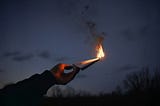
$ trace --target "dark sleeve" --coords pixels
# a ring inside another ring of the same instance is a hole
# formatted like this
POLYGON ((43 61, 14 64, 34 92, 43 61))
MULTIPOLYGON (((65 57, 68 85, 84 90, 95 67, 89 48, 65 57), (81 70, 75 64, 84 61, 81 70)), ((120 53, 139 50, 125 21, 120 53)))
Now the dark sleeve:
POLYGON ((26 79, 15 84, 14 84, 7 86, 1 90, 0 89, 0 94, 1 98, 0 99, 4 101, 1 101, 6 104, 8 106, 26 106, 30 106, 34 105, 34 106, 40 102, 43 97, 43 96, 51 86, 55 84, 55 79, 53 75, 52 75, 50 71, 46 71, 41 74, 36 74, 27 79, 26 79))

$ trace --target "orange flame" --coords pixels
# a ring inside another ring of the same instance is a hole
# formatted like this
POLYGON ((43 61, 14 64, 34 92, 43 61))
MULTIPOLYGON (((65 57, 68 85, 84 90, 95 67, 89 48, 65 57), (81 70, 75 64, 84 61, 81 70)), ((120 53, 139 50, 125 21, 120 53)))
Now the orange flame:
POLYGON ((96 58, 91 59, 83 61, 77 64, 82 65, 94 62, 95 61, 99 60, 105 56, 105 54, 103 50, 103 48, 101 44, 98 44, 96 47, 96 53, 97 51, 96 58))
POLYGON ((96 47, 97 55, 96 57, 100 59, 105 56, 102 45, 100 44, 99 43, 96 47))
POLYGON ((99 36, 101 37, 97 37, 97 43, 95 48, 96 52, 96 57, 92 59, 86 60, 78 63, 75 65, 83 65, 92 63, 98 61, 104 57, 105 55, 102 45, 103 37, 99 36))

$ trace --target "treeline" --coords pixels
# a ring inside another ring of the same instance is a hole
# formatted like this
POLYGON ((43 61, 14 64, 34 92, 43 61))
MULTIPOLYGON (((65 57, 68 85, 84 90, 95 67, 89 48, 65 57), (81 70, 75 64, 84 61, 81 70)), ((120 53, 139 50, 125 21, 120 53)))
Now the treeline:
POLYGON ((151 70, 148 68, 143 68, 141 71, 135 72, 128 75, 127 75, 125 79, 121 85, 121 88, 119 85, 116 90, 109 94, 102 93, 98 95, 91 95, 90 93, 84 92, 75 93, 74 89, 69 89, 71 90, 67 95, 63 96, 63 94, 64 92, 59 89, 61 88, 57 88, 53 90, 56 92, 54 92, 52 97, 48 98, 43 101, 43 106, 54 106, 52 105, 59 106, 66 105, 87 106, 94 105, 101 106, 111 105, 110 106, 116 105, 139 106, 149 106, 160 105, 160 100, 159 102, 160 94, 160 70, 158 69, 151 70))

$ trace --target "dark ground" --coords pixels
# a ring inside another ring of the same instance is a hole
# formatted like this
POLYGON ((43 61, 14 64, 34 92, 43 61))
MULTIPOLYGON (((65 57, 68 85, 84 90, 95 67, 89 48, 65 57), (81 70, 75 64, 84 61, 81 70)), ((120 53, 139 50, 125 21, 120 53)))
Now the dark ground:
POLYGON ((158 99, 160 96, 152 95, 133 96, 125 95, 121 96, 123 95, 108 95, 103 96, 97 96, 83 97, 79 97, 63 98, 46 98, 44 101, 42 106, 60 106, 64 105, 71 106, 93 106, 91 105, 98 106, 108 106, 106 105, 113 106, 121 105, 124 106, 155 106, 153 105, 157 106, 160 105, 160 101, 158 101, 158 99))

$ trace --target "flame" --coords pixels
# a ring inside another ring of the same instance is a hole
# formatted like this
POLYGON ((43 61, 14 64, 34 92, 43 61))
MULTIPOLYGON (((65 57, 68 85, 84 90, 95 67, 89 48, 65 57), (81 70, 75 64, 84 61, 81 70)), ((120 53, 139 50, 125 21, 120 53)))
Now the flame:
POLYGON ((105 56, 102 45, 100 44, 99 43, 96 47, 97 55, 96 57, 100 59, 105 56))
POLYGON ((105 54, 102 46, 102 42, 104 38, 102 36, 98 36, 96 39, 96 48, 95 46, 96 53, 96 57, 95 58, 83 61, 76 64, 78 66, 89 64, 93 63, 100 60, 101 59, 105 56, 105 54))
POLYGON ((96 49, 97 54, 96 52, 96 58, 91 59, 83 61, 79 63, 76 64, 81 65, 82 65, 94 62, 98 60, 99 60, 105 56, 104 50, 103 49, 102 44, 97 44, 96 49))
POLYGON ((97 53, 96 58, 91 59, 83 61, 77 64, 82 65, 94 62, 95 61, 99 60, 105 56, 105 54, 103 50, 103 48, 101 44, 98 44, 96 47, 96 51, 97 53))

